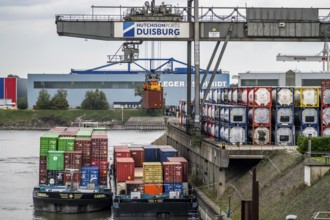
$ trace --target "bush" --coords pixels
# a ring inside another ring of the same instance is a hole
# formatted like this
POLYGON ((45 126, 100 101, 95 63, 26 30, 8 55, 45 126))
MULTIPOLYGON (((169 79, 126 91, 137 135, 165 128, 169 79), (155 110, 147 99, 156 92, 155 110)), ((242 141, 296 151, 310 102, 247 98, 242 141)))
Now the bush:
POLYGON ((28 103, 26 98, 20 98, 22 99, 18 99, 17 104, 17 108, 23 110, 28 108, 28 103))
POLYGON ((57 90, 57 92, 51 100, 51 104, 53 109, 58 110, 67 110, 69 105, 68 106, 67 96, 67 92, 68 91, 60 89, 62 90, 57 90))
POLYGON ((51 105, 50 96, 48 92, 46 91, 48 90, 43 89, 41 90, 40 90, 38 99, 36 103, 37 110, 38 109, 51 109, 51 105))
POLYGON ((308 150, 308 141, 310 138, 311 142, 312 151, 319 152, 326 151, 330 151, 330 137, 313 137, 309 138, 304 136, 299 136, 298 139, 297 143, 298 145, 298 150, 301 154, 305 154, 308 150))
POLYGON ((99 91, 97 88, 95 91, 87 91, 85 95, 85 99, 82 101, 81 106, 82 109, 97 110, 105 110, 109 109, 109 104, 103 91, 99 91))

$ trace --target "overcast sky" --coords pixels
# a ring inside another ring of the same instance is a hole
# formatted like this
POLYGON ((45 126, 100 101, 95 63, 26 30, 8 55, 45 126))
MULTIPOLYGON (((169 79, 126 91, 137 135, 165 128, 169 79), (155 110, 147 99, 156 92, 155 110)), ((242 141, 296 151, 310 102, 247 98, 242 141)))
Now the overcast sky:
MULTIPOLYGON (((123 42, 115 42, 91 40, 86 41, 80 38, 61 37, 56 34, 55 14, 91 14, 91 5, 124 6, 132 5, 142 6, 145 0, 29 0, 0 0, 0 77, 4 77, 10 74, 15 74, 25 78, 28 73, 68 73, 72 69, 86 69, 104 65, 107 61, 107 55, 114 54, 123 42)), ((303 71, 319 71, 323 69, 321 63, 314 63, 276 62, 277 53, 296 54, 316 54, 323 49, 323 43, 296 43, 262 42, 257 43, 247 42, 242 43, 234 42, 229 42, 220 68, 230 71, 233 76, 239 72, 254 71, 277 72, 291 69, 303 71)), ((330 0, 229 0, 200 0, 200 6, 215 6, 220 7, 224 6, 241 7, 247 6, 262 7, 299 7, 330 8, 330 0)), ((172 57, 185 62, 186 56, 185 43, 171 42, 161 42, 161 58, 172 57)), ((209 43, 201 42, 201 66, 205 69, 216 42, 209 43)), ((164 1, 165 3, 186 6, 186 0, 156 0, 157 5, 164 1)), ((151 54, 145 52, 146 45, 140 47, 140 57, 151 54)))

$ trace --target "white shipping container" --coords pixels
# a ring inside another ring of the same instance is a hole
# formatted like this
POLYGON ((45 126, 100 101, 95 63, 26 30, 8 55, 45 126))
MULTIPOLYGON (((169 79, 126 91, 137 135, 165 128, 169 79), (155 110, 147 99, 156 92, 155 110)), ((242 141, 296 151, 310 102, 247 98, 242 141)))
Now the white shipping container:
POLYGON ((280 146, 285 146, 292 145, 293 143, 293 132, 291 128, 287 128, 283 127, 284 128, 278 128, 275 133, 276 133, 276 144, 280 146))
POLYGON ((266 88, 253 88, 255 89, 251 89, 249 93, 249 103, 254 105, 255 104, 258 106, 268 106, 272 101, 271 97, 271 92, 266 88), (255 98, 254 96, 255 94, 255 98))
POLYGON ((293 122, 293 113, 292 108, 281 108, 276 111, 276 123, 278 124, 285 125, 292 124, 293 122))
POLYGON ((330 108, 328 107, 329 108, 324 108, 322 111, 322 120, 321 118, 323 125, 327 126, 330 125, 330 108))
POLYGON ((330 89, 324 89, 323 91, 322 100, 323 104, 330 104, 330 89))
POLYGON ((273 95, 273 103, 280 105, 292 105, 293 103, 293 95, 294 95, 292 90, 288 88, 277 88, 275 91, 274 89, 272 93, 273 95), (277 103, 276 102, 277 99, 277 103))
POLYGON ((253 109, 250 109, 248 113, 249 119, 251 121, 255 123, 264 124, 266 124, 270 123, 270 113, 268 108, 254 108, 254 112, 253 113, 253 109))

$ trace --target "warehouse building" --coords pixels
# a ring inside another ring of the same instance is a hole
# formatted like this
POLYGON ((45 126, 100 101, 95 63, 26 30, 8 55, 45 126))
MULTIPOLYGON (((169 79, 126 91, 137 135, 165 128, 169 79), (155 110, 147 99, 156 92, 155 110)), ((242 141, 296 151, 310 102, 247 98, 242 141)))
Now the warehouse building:
POLYGON ((286 72, 251 72, 241 73, 233 77, 238 79, 238 87, 245 86, 277 86, 281 87, 286 86, 293 86, 291 87, 298 86, 296 87, 305 86, 321 86, 321 80, 326 79, 330 79, 330 75, 329 72, 306 72, 294 71, 290 70, 286 72))
POLYGON ((7 109, 16 108, 18 100, 25 99, 27 98, 27 79, 18 78, 14 77, 3 77, 5 78, 0 77, 0 109, 7 109))
MULTIPOLYGON (((118 103, 124 106, 136 105, 141 99, 141 97, 135 96, 135 88, 139 85, 143 84, 145 80, 145 72, 131 71, 132 72, 122 71, 114 71, 110 72, 94 71, 93 73, 89 73, 53 74, 28 74, 28 102, 29 108, 33 108, 35 105, 39 95, 40 90, 45 89, 52 96, 56 94, 57 90, 62 89, 66 90, 68 95, 67 99, 69 103, 70 108, 74 108, 79 107, 85 96, 86 91, 90 90, 99 89, 104 92, 111 107, 118 107, 118 103)), ((164 72, 160 74, 160 79, 164 90, 165 106, 178 106, 180 100, 186 99, 187 87, 187 68, 175 68, 175 72, 164 72)), ((220 88, 229 87, 229 73, 218 72, 212 84, 212 88, 220 88)), ((203 86, 205 89, 211 74, 209 74, 203 86)), ((194 87, 192 87, 192 99, 194 94, 194 87)), ((194 86, 194 82, 192 82, 192 86, 194 86)), ((194 79, 194 74, 191 78, 194 79)))

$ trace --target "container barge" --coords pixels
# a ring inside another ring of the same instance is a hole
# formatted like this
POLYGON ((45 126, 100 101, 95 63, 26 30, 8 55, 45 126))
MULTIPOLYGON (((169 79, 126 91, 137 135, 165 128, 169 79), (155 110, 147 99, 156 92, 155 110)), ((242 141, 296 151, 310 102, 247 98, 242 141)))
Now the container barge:
POLYGON ((50 130, 40 137, 39 181, 39 186, 33 188, 33 198, 34 208, 37 210, 60 213, 80 213, 93 212, 105 209, 111 209, 112 199, 112 192, 109 187, 108 174, 108 140, 106 132, 102 129, 57 127, 50 130))
POLYGON ((114 146, 114 162, 112 166, 114 178, 114 185, 113 212, 115 217, 159 217, 188 216, 193 211, 197 209, 197 200, 189 188, 188 179, 188 163, 186 159, 182 157, 178 157, 177 152, 172 146, 163 146, 149 145, 148 146, 129 148, 128 146, 114 146))

